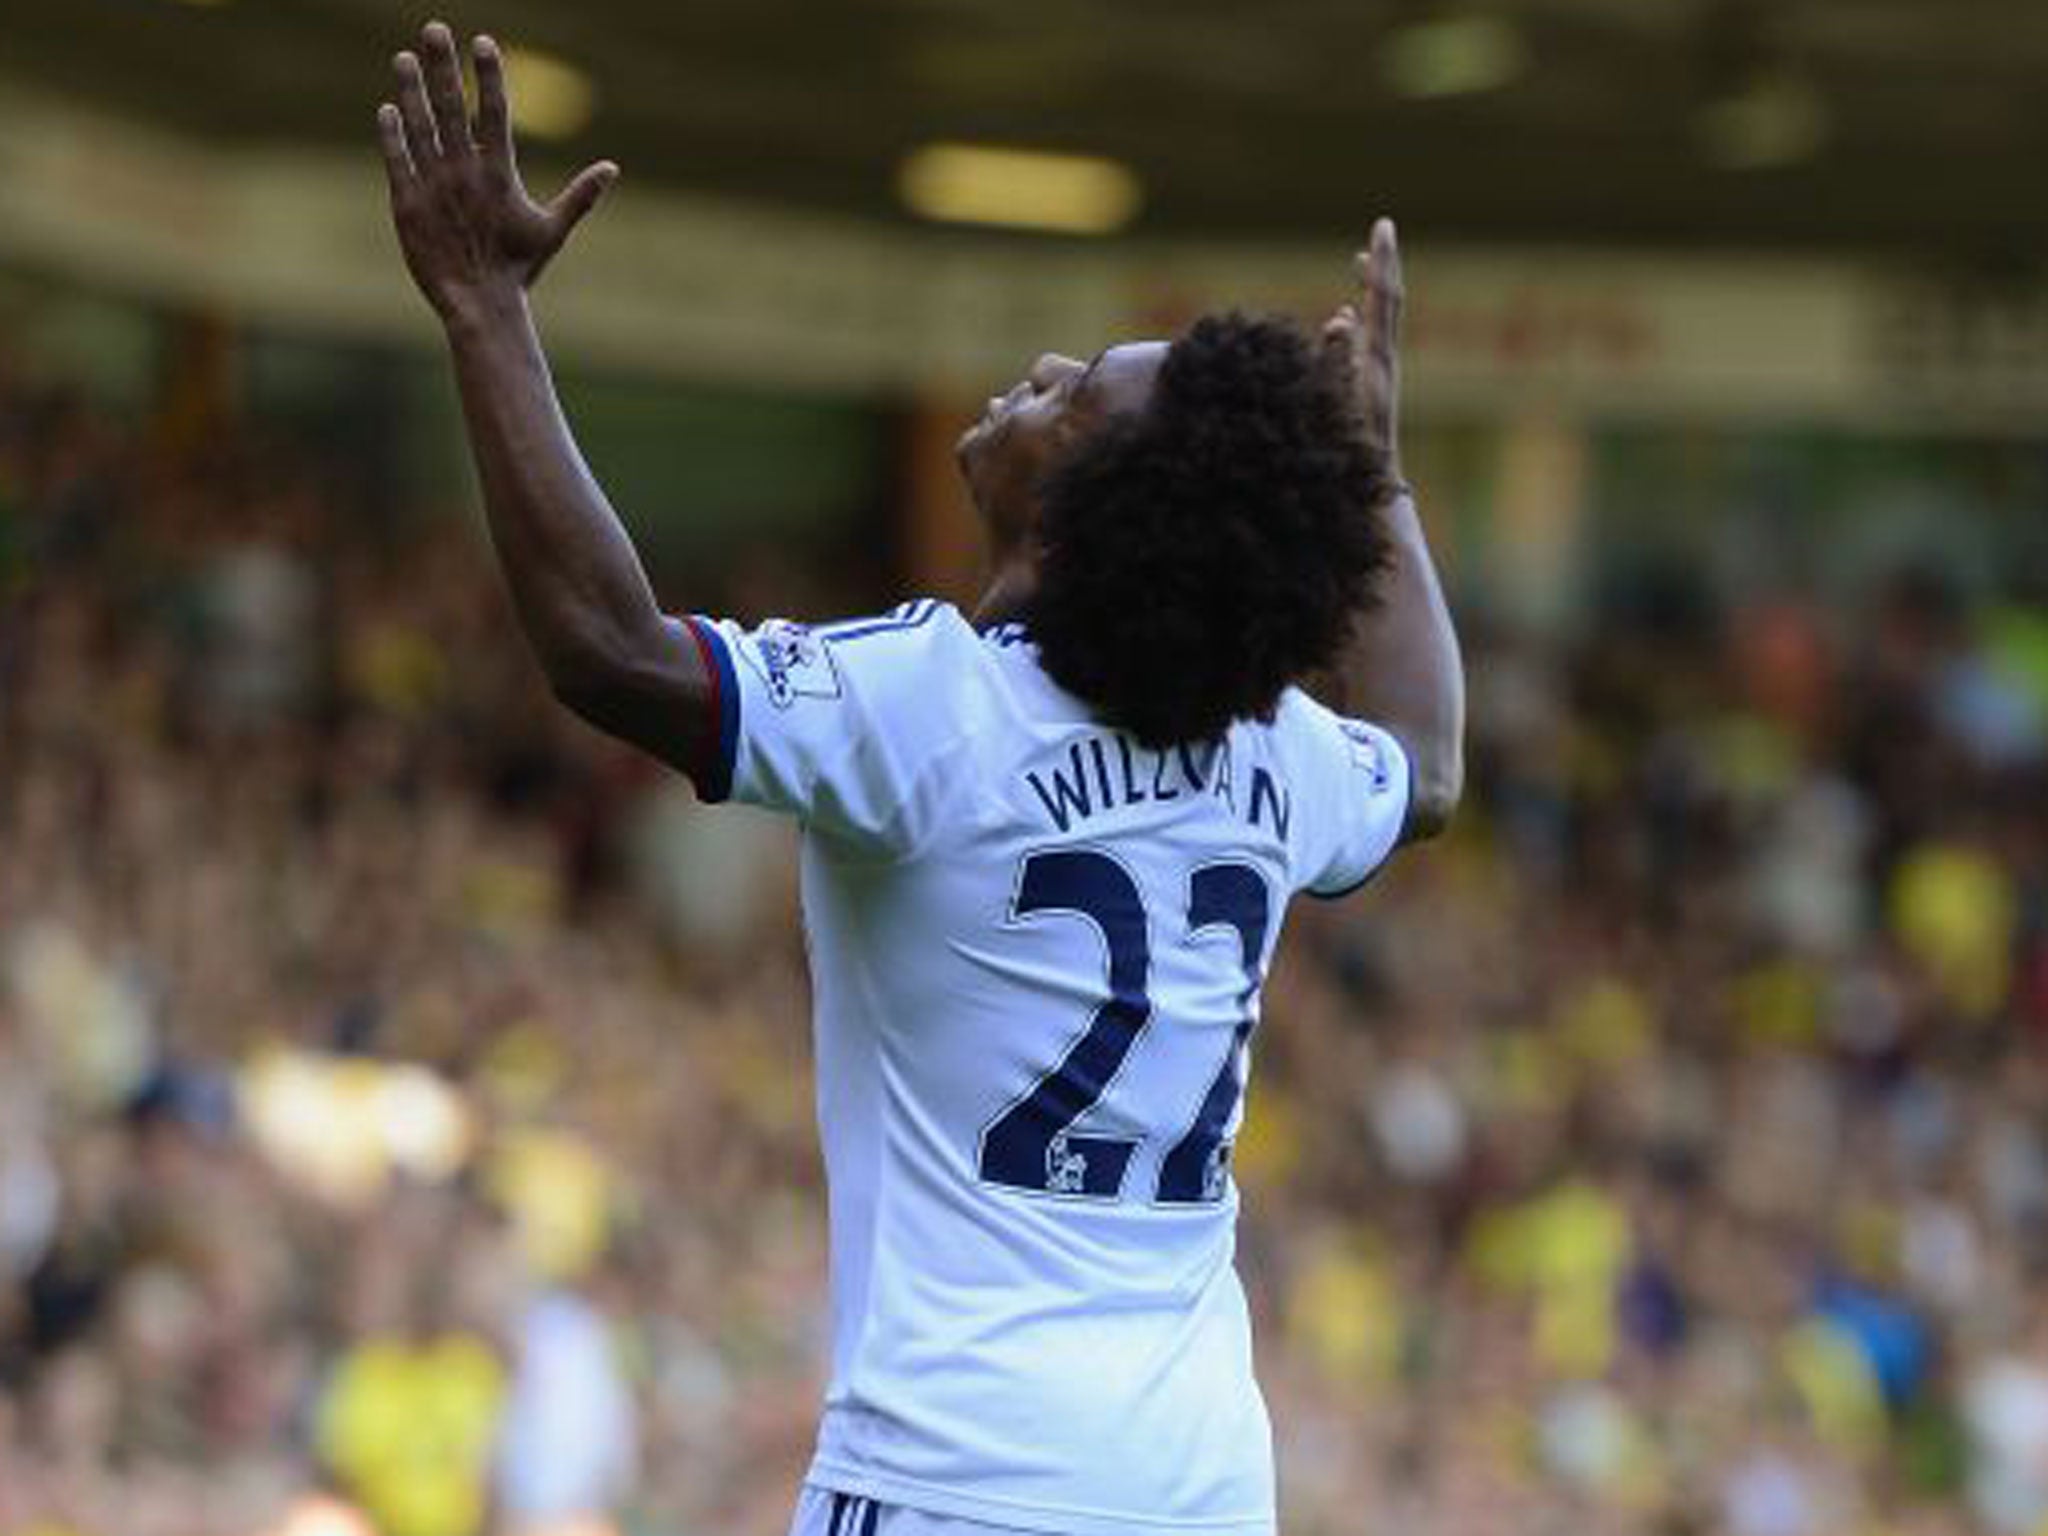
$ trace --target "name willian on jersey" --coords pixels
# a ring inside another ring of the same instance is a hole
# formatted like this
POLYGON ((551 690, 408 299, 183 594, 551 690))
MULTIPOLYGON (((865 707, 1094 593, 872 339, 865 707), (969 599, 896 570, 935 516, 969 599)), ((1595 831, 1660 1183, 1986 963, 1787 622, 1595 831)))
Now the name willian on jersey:
POLYGON ((1241 781, 1229 739, 1159 750, 1144 747, 1121 733, 1099 732, 1071 741, 1062 751, 1021 774, 1031 796, 1057 831, 1064 833, 1103 814, 1130 806, 1201 796, 1212 797, 1254 827, 1266 827, 1285 842, 1292 816, 1291 794, 1267 767, 1254 765, 1241 781))

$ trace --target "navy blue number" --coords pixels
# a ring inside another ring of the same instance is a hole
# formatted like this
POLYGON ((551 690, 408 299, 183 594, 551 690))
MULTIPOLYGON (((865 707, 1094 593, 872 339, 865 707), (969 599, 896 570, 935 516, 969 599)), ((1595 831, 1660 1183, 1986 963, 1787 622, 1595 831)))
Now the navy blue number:
POLYGON ((1020 918, 1047 912, 1081 917, 1098 929, 1106 947, 1109 996, 1058 1065, 984 1131, 980 1153, 980 1177, 988 1182, 1036 1192, 1116 1199, 1137 1143, 1132 1139, 1074 1134, 1070 1128, 1102 1098, 1148 1021, 1150 952, 1146 917, 1138 888, 1129 873, 1111 857, 1088 849, 1037 852, 1026 861, 1013 915, 1020 918))
POLYGON ((1255 869, 1241 864, 1220 864, 1197 869, 1190 880, 1189 927, 1191 940, 1218 926, 1236 931, 1246 986, 1239 1002, 1245 1012, 1234 1032, 1228 1054, 1204 1098, 1192 1127, 1162 1160, 1157 1199, 1163 1204, 1196 1204, 1220 1201, 1227 1190, 1230 1148, 1225 1134, 1245 1087, 1238 1067, 1256 1018, 1252 1002, 1261 984, 1261 969, 1271 916, 1271 900, 1267 883, 1255 869))
MULTIPOLYGON (((1140 892, 1126 868, 1102 852, 1080 849, 1039 852, 1026 859, 1012 917, 1053 913, 1079 917, 1095 927, 1105 946, 1110 994, 1060 1062, 989 1126, 982 1136, 979 1171, 984 1181, 1033 1192, 1116 1199, 1138 1142, 1129 1138, 1076 1134, 1071 1128, 1103 1098, 1150 1019, 1148 926, 1140 892)), ((1208 1204, 1222 1199, 1228 1184, 1227 1129, 1245 1088, 1238 1066, 1255 1021, 1254 1007, 1272 915, 1270 889, 1257 870, 1242 864, 1220 864, 1199 868, 1190 880, 1188 922, 1190 941, 1217 927, 1235 931, 1246 985, 1240 1000, 1245 1013, 1232 1034, 1229 1050, 1188 1131, 1161 1162, 1157 1199, 1166 1204, 1208 1204)))

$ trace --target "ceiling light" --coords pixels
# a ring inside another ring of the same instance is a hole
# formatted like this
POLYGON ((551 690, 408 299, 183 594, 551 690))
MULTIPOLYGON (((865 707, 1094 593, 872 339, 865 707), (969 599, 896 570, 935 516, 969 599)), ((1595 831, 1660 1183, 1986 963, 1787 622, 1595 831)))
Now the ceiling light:
POLYGON ((1812 83, 1796 73, 1782 68, 1759 71, 1733 90, 1703 105, 1694 124, 1703 156, 1714 165, 1733 170, 1768 169, 1812 159, 1824 144, 1829 129, 1825 104, 1812 83))
POLYGON ((898 187, 905 204, 920 216, 937 221, 1080 234, 1109 234, 1130 224, 1142 204, 1142 189, 1133 171, 1115 161, 1094 157, 964 144, 935 144, 916 151, 901 164, 898 187))
POLYGON ((1486 13, 1464 13, 1431 17, 1396 29, 1385 40, 1381 63, 1388 85, 1404 96, 1421 99, 1452 97, 1486 92, 1501 87, 1519 76, 1527 66, 1528 50, 1520 32, 1504 18, 1486 13))
POLYGON ((556 56, 530 47, 507 46, 504 50, 511 114, 516 132, 541 139, 569 139, 586 129, 594 114, 597 93, 588 73, 556 56))

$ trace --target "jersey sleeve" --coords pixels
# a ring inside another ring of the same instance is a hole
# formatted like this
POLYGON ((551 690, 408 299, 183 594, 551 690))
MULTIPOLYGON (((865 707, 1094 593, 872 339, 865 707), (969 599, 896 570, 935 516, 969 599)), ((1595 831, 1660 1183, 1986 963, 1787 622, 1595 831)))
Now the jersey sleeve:
POLYGON ((1296 884, 1310 894, 1325 898, 1345 895, 1362 886, 1397 847, 1407 817, 1411 784, 1410 766, 1402 746, 1390 732, 1365 721, 1339 715, 1299 693, 1292 698, 1293 736, 1299 760, 1297 783, 1308 787, 1303 834, 1297 852, 1296 884))
POLYGON ((748 630, 734 621, 692 617, 689 625, 717 680, 719 723, 717 755, 697 783, 705 801, 731 800, 791 814, 813 830, 865 851, 895 856, 911 851, 933 832, 962 776, 943 772, 973 731, 975 693, 986 661, 979 638, 952 606, 923 599, 874 618, 813 626, 775 619, 748 630))

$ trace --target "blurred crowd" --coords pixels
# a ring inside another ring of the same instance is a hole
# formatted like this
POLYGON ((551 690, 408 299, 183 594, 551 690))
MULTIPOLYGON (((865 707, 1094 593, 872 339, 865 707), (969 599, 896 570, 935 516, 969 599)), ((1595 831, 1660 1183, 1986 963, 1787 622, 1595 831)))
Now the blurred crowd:
MULTIPOLYGON (((128 422, 0 376, 0 1536, 767 1536, 786 1525, 821 1386, 826 1241, 788 831, 746 811, 700 810, 676 779, 585 732, 546 700, 468 521, 372 517, 311 457, 225 431, 128 422)), ((1268 990, 1240 1167, 1243 1268, 1258 1317, 1290 1533, 2039 1536, 2048 1531, 2048 614, 2026 590, 1963 593, 1934 569, 1900 568, 1849 611, 1786 593, 1712 594, 1678 573, 1557 642, 1471 625, 1473 791, 1459 831, 1346 904, 1303 904, 1268 990)), ((750 617, 783 603, 737 587, 722 596, 750 617)))

